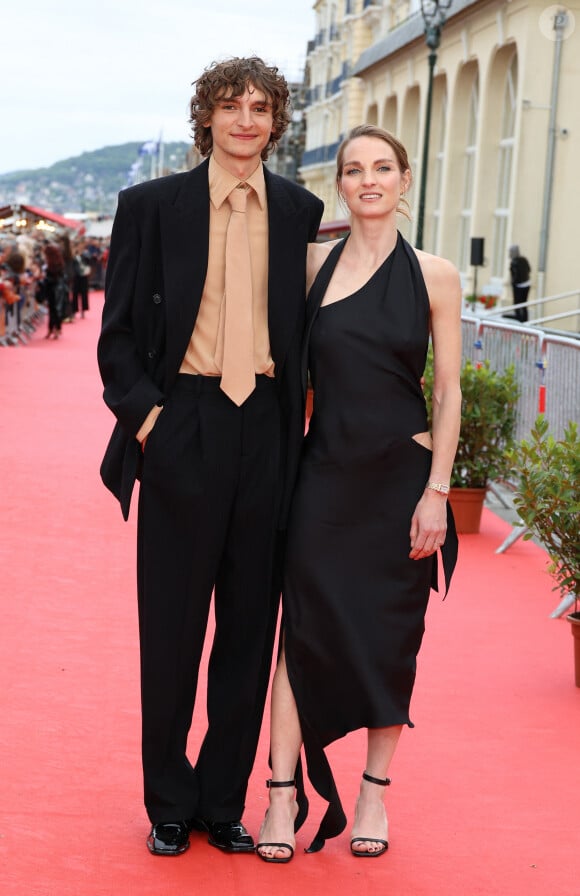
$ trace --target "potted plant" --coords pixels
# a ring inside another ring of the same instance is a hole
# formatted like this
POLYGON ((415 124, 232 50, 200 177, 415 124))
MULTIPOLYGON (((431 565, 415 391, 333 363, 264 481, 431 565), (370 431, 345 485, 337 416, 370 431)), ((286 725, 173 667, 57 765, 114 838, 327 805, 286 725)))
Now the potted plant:
MULTIPOLYGON (((467 358, 462 365, 460 382, 462 394, 461 423, 458 447, 451 475, 450 501, 454 514, 458 531, 464 533, 479 533, 483 503, 489 481, 506 477, 511 467, 505 451, 512 446, 515 428, 518 393, 515 370, 510 364, 502 373, 492 369, 488 360, 476 365, 467 358)), ((432 356, 430 351, 425 372, 425 390, 427 397, 431 394, 433 373, 432 356)), ((430 403, 428 399, 428 413, 431 418, 430 403)))
POLYGON ((492 293, 477 295, 472 293, 465 296, 464 300, 469 307, 469 309, 474 313, 493 309, 498 304, 498 296, 492 293))
POLYGON ((580 442, 577 423, 569 422, 562 439, 556 439, 549 431, 549 425, 543 414, 539 415, 529 437, 516 444, 508 454, 517 486, 515 505, 522 520, 529 530, 523 537, 528 539, 535 535, 545 547, 549 556, 548 570, 555 580, 554 590, 558 590, 563 598, 571 594, 574 598, 574 611, 568 615, 574 639, 575 683, 580 688, 580 614, 579 610, 580 588, 580 494, 578 486, 580 479, 580 442))

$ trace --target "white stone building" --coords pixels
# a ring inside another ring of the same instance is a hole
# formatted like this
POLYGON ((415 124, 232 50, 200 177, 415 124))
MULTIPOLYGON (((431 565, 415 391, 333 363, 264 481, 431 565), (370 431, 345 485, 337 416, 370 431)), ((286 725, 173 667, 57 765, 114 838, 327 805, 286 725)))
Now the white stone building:
MULTIPOLYGON (((517 243, 533 268, 530 300, 568 293, 572 295, 532 310, 531 318, 580 308, 580 274, 577 213, 580 206, 580 6, 553 6, 533 0, 452 0, 441 32, 434 70, 422 248, 450 258, 462 273, 466 291, 471 291, 476 273, 478 289, 497 289, 506 305, 511 303, 508 248, 517 243), (471 238, 484 238, 484 267, 471 267, 471 238)), ((414 218, 409 226, 401 218, 401 230, 411 242, 416 242, 429 75, 425 25, 418 0, 320 0, 314 3, 318 32, 309 44, 306 147, 301 172, 306 186, 325 200, 325 222, 345 218, 336 194, 334 161, 338 144, 351 127, 364 122, 374 123, 396 134, 408 149, 415 183, 409 196, 414 218)), ((560 329, 580 330, 579 314, 557 322, 560 329)))

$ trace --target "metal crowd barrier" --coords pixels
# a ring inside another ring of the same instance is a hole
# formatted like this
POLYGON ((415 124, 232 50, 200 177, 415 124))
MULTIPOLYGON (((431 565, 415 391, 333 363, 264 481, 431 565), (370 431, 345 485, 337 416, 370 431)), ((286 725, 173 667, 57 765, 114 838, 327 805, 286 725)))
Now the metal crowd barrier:
POLYGON ((492 369, 502 373, 509 364, 514 364, 519 393, 516 411, 516 439, 528 437, 538 413, 544 412, 554 438, 561 438, 569 421, 580 423, 580 341, 570 337, 554 335, 528 325, 464 314, 462 318, 463 357, 477 364, 489 360, 492 369))
MULTIPOLYGON (((477 364, 489 360, 492 369, 502 372, 510 363, 514 365, 519 394, 516 411, 516 440, 527 438, 539 413, 544 413, 554 438, 562 438, 569 421, 580 423, 580 340, 548 333, 536 327, 466 314, 462 316, 463 358, 477 364)), ((498 554, 503 553, 528 531, 526 526, 521 523, 513 526, 512 531, 496 550, 498 554)), ((567 597, 551 614, 555 617, 561 615, 570 605, 567 597)), ((490 482, 489 487, 502 504, 507 505, 498 489, 490 482)))
POLYGON ((45 313, 45 309, 38 307, 34 297, 34 291, 32 287, 27 285, 22 292, 20 301, 13 304, 8 304, 0 297, 0 346, 16 346, 20 344, 25 345, 29 342, 29 339, 45 313))
POLYGON ((554 435, 560 438, 569 421, 580 422, 580 341, 569 338, 546 334, 542 345, 546 379, 546 399, 545 414, 554 435))

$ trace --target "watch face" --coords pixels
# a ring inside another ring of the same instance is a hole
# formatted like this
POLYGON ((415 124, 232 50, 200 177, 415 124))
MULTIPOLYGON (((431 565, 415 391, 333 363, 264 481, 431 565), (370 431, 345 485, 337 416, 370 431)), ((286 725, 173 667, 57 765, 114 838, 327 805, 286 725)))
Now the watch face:
POLYGON ((449 486, 439 483, 428 483, 428 488, 442 494, 448 494, 449 490, 449 486))

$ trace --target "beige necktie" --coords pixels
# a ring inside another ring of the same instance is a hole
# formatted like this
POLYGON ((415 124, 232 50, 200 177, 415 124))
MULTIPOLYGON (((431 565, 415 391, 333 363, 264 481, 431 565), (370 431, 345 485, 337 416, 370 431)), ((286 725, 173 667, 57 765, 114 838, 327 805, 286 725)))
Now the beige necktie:
POLYGON ((232 210, 226 236, 225 293, 225 308, 224 341, 221 388, 236 405, 240 406, 255 388, 254 337, 253 330, 253 304, 250 257, 246 218, 247 188, 234 188, 228 197, 232 210))

